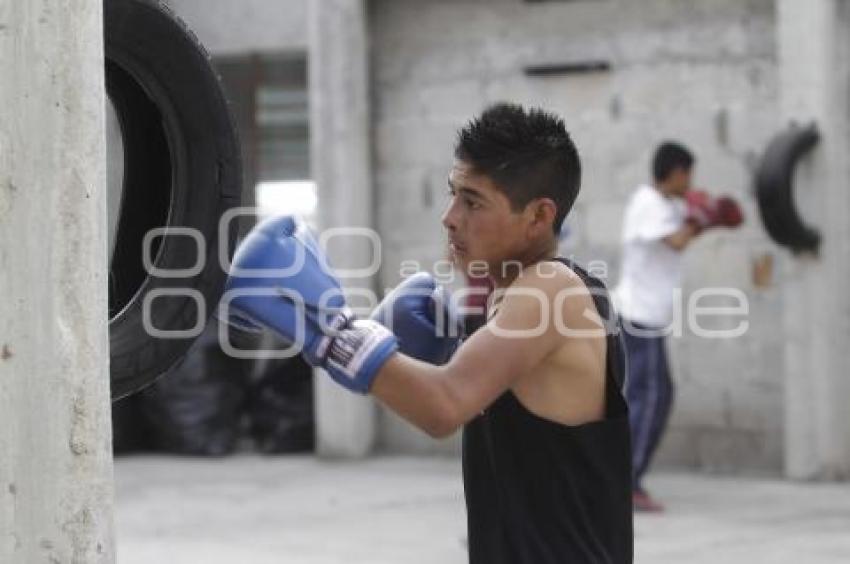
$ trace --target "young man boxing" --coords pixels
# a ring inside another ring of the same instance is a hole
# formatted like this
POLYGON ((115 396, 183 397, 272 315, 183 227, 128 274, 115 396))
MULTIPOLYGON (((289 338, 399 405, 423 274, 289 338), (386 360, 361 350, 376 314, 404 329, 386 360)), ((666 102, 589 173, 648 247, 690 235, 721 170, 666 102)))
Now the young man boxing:
POLYGON ((629 360, 629 374, 626 395, 630 413, 633 466, 633 508, 638 511, 661 511, 665 508, 645 490, 643 480, 663 435, 673 406, 674 386, 667 360, 666 329, 673 319, 675 290, 682 287, 683 250, 697 237, 706 230, 718 227, 738 227, 744 218, 736 201, 728 196, 713 198, 705 192, 692 189, 691 184, 695 158, 689 149, 678 143, 667 141, 656 148, 651 164, 652 182, 638 186, 630 198, 625 210, 622 235, 623 249, 621 278, 613 293, 623 319, 625 346, 629 360))
POLYGON ((461 344, 435 330, 435 281, 423 272, 408 279, 381 304, 371 320, 354 319, 313 238, 290 217, 273 220, 257 227, 246 239, 234 259, 227 299, 239 315, 271 328, 301 345, 305 358, 350 390, 370 394, 433 437, 445 437, 463 427, 463 467, 468 516, 470 562, 475 564, 622 563, 632 562, 631 478, 628 415, 621 393, 622 361, 616 323, 604 286, 576 265, 556 257, 556 236, 580 189, 580 160, 561 119, 543 111, 502 104, 490 107, 460 131, 448 183, 451 199, 443 218, 453 258, 459 268, 485 265, 495 288, 487 323, 461 344))

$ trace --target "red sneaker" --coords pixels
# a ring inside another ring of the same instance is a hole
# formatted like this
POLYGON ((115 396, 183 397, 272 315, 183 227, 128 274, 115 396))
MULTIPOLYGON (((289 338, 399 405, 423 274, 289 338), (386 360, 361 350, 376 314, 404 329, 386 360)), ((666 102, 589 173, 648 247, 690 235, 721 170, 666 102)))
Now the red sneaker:
POLYGON ((639 490, 634 490, 632 496, 634 510, 640 512, 648 512, 659 513, 665 510, 664 506, 659 502, 652 498, 647 492, 639 490))

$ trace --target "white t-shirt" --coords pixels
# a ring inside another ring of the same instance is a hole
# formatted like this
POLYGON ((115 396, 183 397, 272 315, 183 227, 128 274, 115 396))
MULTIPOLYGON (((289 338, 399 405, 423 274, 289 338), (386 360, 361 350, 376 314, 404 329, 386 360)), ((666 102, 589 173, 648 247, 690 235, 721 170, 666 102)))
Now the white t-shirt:
POLYGON ((619 312, 625 319, 655 327, 665 327, 672 321, 674 288, 681 288, 682 254, 661 240, 681 228, 685 221, 686 208, 682 198, 665 197, 658 189, 648 185, 640 185, 629 200, 625 211, 622 236, 623 251, 621 277, 613 295, 619 312))

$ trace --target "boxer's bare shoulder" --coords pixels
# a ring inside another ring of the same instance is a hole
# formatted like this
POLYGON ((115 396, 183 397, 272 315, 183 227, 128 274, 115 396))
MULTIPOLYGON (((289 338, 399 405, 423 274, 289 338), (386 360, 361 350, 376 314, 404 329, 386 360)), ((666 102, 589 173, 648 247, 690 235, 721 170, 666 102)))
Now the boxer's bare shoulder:
POLYGON ((576 425, 600 419, 604 414, 606 343, 604 328, 589 291, 580 277, 567 266, 559 262, 549 261, 529 266, 501 295, 494 298, 493 313, 487 326, 498 334, 501 326, 522 327, 527 331, 528 345, 536 349, 538 339, 547 350, 538 363, 516 378, 511 388, 519 401, 534 414, 562 424, 576 425))

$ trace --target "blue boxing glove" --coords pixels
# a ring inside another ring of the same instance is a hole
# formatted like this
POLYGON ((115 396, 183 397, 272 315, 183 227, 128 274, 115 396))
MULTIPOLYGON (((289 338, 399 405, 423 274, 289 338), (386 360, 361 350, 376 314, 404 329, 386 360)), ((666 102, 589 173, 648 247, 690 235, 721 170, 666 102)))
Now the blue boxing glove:
POLYGON ((390 329, 398 338, 400 352, 426 362, 437 365, 446 364, 460 344, 462 336, 461 329, 462 323, 452 307, 442 287, 438 287, 433 277, 426 272, 419 272, 403 280, 378 306, 370 317, 390 329))
POLYGON ((323 253, 308 229, 289 215, 269 219, 254 228, 239 246, 233 260, 223 302, 229 306, 225 313, 238 319, 239 325, 252 324, 268 327, 289 342, 299 346, 304 357, 311 365, 323 367, 334 380, 352 391, 367 393, 380 368, 397 350, 397 339, 390 331, 375 321, 355 319, 345 300, 339 283, 331 272, 323 253))

